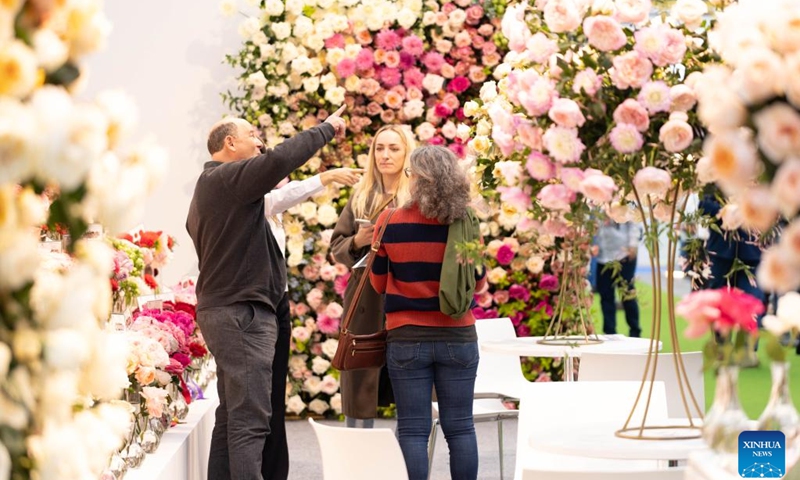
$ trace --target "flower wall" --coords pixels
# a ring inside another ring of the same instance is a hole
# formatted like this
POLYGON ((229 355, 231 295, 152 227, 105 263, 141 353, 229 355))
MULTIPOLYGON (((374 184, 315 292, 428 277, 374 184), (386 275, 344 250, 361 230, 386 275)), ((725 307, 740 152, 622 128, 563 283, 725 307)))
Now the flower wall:
POLYGON ((115 402, 129 382, 125 370, 127 350, 120 337, 102 329, 110 315, 112 294, 109 280, 113 269, 113 250, 101 241, 82 238, 90 223, 98 222, 115 232, 131 226, 143 209, 142 199, 153 189, 165 167, 164 151, 151 143, 131 144, 128 139, 135 124, 135 109, 129 97, 118 91, 103 92, 91 103, 74 100, 71 91, 79 87, 83 74, 78 65, 85 55, 102 47, 110 26, 102 11, 101 1, 68 1, 58 2, 20 1, 0 5, 0 70, 4 71, 0 84, 0 478, 29 479, 97 478, 129 429, 128 407, 115 402), (43 224, 51 231, 62 231, 69 256, 46 257, 38 235, 43 224))
MULTIPOLYGON (((226 59, 238 72, 240 90, 222 95, 232 111, 262 128, 269 147, 301 130, 314 126, 342 104, 347 104, 348 132, 346 138, 324 148, 319 155, 292 176, 300 180, 327 168, 365 165, 372 134, 385 123, 409 124, 421 142, 446 145, 461 157, 465 155, 466 128, 456 126, 465 121, 463 104, 476 96, 482 83, 506 50, 496 42, 499 16, 505 8, 503 2, 462 0, 456 2, 411 0, 364 2, 354 0, 313 2, 272 0, 259 2, 258 13, 246 14, 239 28, 244 41, 242 49, 226 59)), ((336 336, 343 313, 341 303, 349 272, 329 257, 329 242, 333 227, 351 192, 346 189, 330 188, 318 196, 291 209, 283 219, 287 234, 287 263, 293 325, 289 380, 287 384, 287 411, 298 416, 339 414, 338 373, 329 365, 337 344, 336 336)), ((238 8, 234 2, 222 2, 223 13, 234 14, 238 8)))

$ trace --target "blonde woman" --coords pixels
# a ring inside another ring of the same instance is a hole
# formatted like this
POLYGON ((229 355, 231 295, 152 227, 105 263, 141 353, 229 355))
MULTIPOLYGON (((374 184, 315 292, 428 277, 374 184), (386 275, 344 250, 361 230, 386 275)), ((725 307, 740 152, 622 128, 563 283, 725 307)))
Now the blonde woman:
MULTIPOLYGON (((366 172, 360 183, 355 186, 352 196, 340 215, 331 239, 331 252, 336 260, 350 268, 352 274, 345 292, 343 306, 347 310, 360 277, 365 273, 363 268, 352 269, 353 265, 368 253, 373 234, 375 218, 385 209, 403 205, 410 199, 409 183, 403 172, 409 164, 410 155, 416 145, 409 127, 398 125, 387 125, 378 130, 371 144, 366 172)), ((356 427, 356 419, 362 419, 364 428, 371 428, 377 415, 377 406, 379 402, 379 390, 384 394, 390 391, 391 387, 386 374, 381 375, 381 368, 346 372, 341 372, 342 409, 348 427, 356 427)), ((357 334, 377 332, 383 325, 384 319, 383 300, 367 282, 350 325, 350 330, 357 334)))

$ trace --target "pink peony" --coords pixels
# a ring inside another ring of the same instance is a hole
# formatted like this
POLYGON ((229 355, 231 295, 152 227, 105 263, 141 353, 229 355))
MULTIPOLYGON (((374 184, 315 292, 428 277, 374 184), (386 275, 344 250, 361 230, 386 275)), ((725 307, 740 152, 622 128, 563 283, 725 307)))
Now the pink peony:
POLYGON ((578 135, 577 129, 557 126, 552 126, 547 129, 543 136, 543 144, 549 153, 551 158, 563 164, 573 163, 579 160, 585 148, 578 135))
POLYGON ((363 48, 357 53, 355 60, 356 69, 361 72, 366 71, 370 69, 374 66, 374 60, 373 51, 368 48, 363 48))
POLYGON ((510 264, 513 259, 515 255, 512 249, 507 245, 502 245, 498 250, 496 256, 498 263, 502 265, 506 265, 510 264))
POLYGON ((417 36, 413 34, 407 36, 402 39, 402 47, 403 51, 415 57, 419 57, 424 51, 424 45, 422 40, 417 36))
POLYGON ((611 201, 614 193, 617 189, 612 178, 604 174, 587 176, 580 184, 580 192, 590 200, 596 203, 607 203, 611 201))
POLYGON ((378 75, 381 82, 386 88, 390 88, 395 86, 399 84, 401 80, 401 75, 400 71, 394 68, 382 68, 378 75))
POLYGON ((444 63, 445 65, 445 60, 443 56, 437 52, 429 52, 423 56, 422 61, 425 66, 429 71, 431 73, 437 73, 441 68, 444 63))
POLYGON ((377 34, 375 39, 375 43, 377 46, 379 48, 387 51, 397 49, 401 44, 401 38, 395 31, 384 29, 377 34))
POLYGON ((509 289, 509 294, 510 298, 523 301, 523 302, 527 302, 530 298, 531 294, 529 290, 525 287, 520 285, 514 284, 509 289))
POLYGON ((541 300, 534 308, 534 310, 540 311, 544 311, 544 313, 548 316, 552 316, 553 312, 553 306, 546 300, 541 300))
POLYGON ((584 32, 588 38, 588 43, 601 51, 608 52, 617 50, 627 44, 627 38, 620 24, 610 16, 598 15, 586 18, 583 23, 584 32))
POLYGON ((628 98, 619 105, 618 105, 613 114, 614 121, 619 124, 629 124, 634 126, 638 131, 643 132, 649 128, 649 116, 647 111, 639 102, 634 99, 628 98))
POLYGON ((340 318, 333 318, 323 313, 318 315, 316 323, 319 331, 326 335, 330 335, 338 333, 340 322, 340 318))
POLYGON ((613 67, 610 72, 613 84, 618 88, 623 90, 630 87, 641 88, 650 78, 653 72, 653 65, 646 57, 635 51, 631 51, 618 56, 613 59, 613 67))
POLYGON ((664 198, 671 187, 672 181, 671 176, 669 172, 659 168, 648 166, 640 170, 634 175, 633 184, 640 195, 650 195, 659 198, 664 198))
POLYGON ((641 134, 634 125, 628 124, 618 124, 613 128, 609 134, 609 139, 614 149, 620 153, 627 154, 633 153, 639 151, 645 142, 641 134))
POLYGON ((559 282, 557 277, 553 275, 549 274, 543 274, 539 282, 539 287, 544 290, 550 291, 554 291, 558 290, 559 286, 559 282))
POLYGON ((651 115, 660 112, 665 112, 669 111, 671 104, 670 87, 662 81, 648 82, 643 85, 638 97, 639 102, 644 106, 651 115))
POLYGON ((572 128, 584 126, 585 118, 580 109, 579 105, 574 101, 570 99, 560 98, 556 98, 553 103, 548 113, 549 118, 558 125, 563 127, 572 128))
POLYGON ((688 148, 694 138, 694 134, 692 128, 687 122, 687 117, 685 113, 681 112, 676 112, 671 115, 669 120, 661 128, 659 132, 659 141, 664 144, 664 148, 670 152, 680 152, 688 148))
POLYGON ((537 198, 543 207, 551 210, 560 211, 569 211, 571 208, 571 204, 576 198, 575 192, 571 191, 567 186, 559 184, 549 184, 542 188, 542 190, 537 194, 537 198))
POLYGON ((556 169, 552 161, 545 155, 537 151, 533 151, 528 157, 525 164, 525 168, 531 177, 537 180, 544 181, 549 180, 554 177, 556 169))
POLYGON ((576 168, 559 168, 559 177, 562 183, 568 188, 574 192, 580 191, 580 184, 586 176, 583 170, 576 168))
POLYGON ((572 89, 574 93, 579 94, 584 93, 592 98, 597 93, 602 85, 602 79, 598 76, 594 70, 589 68, 578 72, 575 76, 572 89))

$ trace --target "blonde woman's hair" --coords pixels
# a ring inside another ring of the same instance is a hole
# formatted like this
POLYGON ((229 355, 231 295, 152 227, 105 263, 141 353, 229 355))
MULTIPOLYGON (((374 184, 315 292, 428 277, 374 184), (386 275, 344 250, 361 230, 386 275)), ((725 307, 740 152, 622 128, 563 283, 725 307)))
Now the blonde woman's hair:
MULTIPOLYGON (((381 206, 381 198, 385 191, 381 175, 376 166, 375 149, 378 138, 384 131, 391 131, 397 133, 400 137, 405 149, 403 168, 409 167, 411 154, 416 147, 416 143, 409 127, 401 125, 386 125, 378 130, 374 136, 370 146, 367 170, 362 180, 355 188, 352 196, 351 207, 355 218, 368 218, 377 213, 376 209, 381 206)), ((401 169, 396 192, 396 205, 403 205, 409 201, 410 196, 408 179, 401 169)))

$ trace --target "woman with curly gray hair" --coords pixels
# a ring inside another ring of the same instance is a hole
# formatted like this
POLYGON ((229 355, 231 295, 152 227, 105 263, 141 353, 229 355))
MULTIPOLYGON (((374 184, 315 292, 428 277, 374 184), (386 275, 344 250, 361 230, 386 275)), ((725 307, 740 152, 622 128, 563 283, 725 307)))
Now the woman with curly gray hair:
MULTIPOLYGON (((474 317, 470 309, 473 291, 482 289, 486 282, 482 269, 457 264, 454 243, 478 238, 477 221, 468 206, 470 185, 451 150, 438 146, 423 146, 413 151, 405 174, 409 177, 411 201, 390 216, 370 274, 372 284, 377 293, 385 293, 387 340, 387 366, 395 395, 397 408, 399 441, 411 480, 425 480, 428 475, 428 439, 432 424, 431 412, 432 390, 435 385, 440 412, 440 422, 450 450, 451 478, 462 480, 477 479, 478 464, 477 447, 472 411, 474 386, 479 357, 474 317), (455 297, 465 300, 460 310, 452 310, 447 299, 455 297), (469 278, 467 282, 452 282, 454 277, 469 278), (460 268, 467 268, 468 275, 457 275, 460 268)), ((389 211, 385 211, 376 222, 380 226, 387 221, 389 211)))

